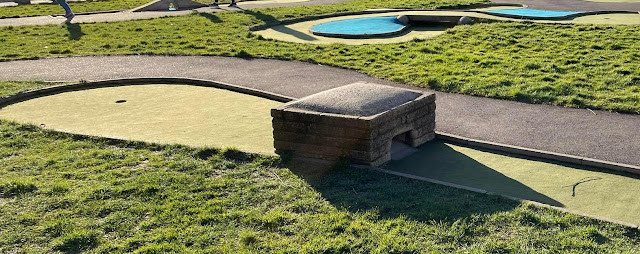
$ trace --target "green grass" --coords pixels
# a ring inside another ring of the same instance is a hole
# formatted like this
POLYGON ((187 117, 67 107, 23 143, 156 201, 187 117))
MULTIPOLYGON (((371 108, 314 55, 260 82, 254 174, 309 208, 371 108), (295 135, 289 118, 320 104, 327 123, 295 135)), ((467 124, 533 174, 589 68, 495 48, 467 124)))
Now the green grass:
POLYGON ((52 132, 29 126, 0 121, 0 218, 0 252, 132 252, 146 253, 171 252, 272 252, 304 253, 369 252, 381 253, 444 252, 458 251, 476 253, 532 252, 615 253, 640 251, 640 231, 548 209, 534 207, 499 198, 357 169, 337 169, 322 176, 306 173, 302 170, 282 168, 277 158, 245 154, 232 150, 198 149, 176 146, 161 146, 130 142, 116 142, 52 132))
POLYGON ((17 93, 23 91, 38 89, 50 86, 61 85, 65 83, 55 82, 31 81, 4 81, 0 80, 0 98, 9 96, 17 93))
MULTIPOLYGON (((97 1, 75 2, 68 2, 72 10, 77 13, 103 11, 131 9, 150 2, 150 0, 99 0, 97 1)), ((0 12, 0 18, 15 17, 42 16, 40 15, 55 15, 64 14, 64 11, 60 5, 56 3, 42 3, 44 4, 21 5, 10 7, 5 7, 1 8, 2 12, 0 12)))
MULTIPOLYGON (((636 41, 640 34, 636 26, 614 26, 508 23, 479 24, 471 26, 459 26, 432 40, 418 40, 397 44, 352 46, 336 44, 332 45, 309 45, 267 40, 248 31, 247 27, 278 19, 294 18, 307 15, 398 5, 393 3, 385 4, 376 0, 360 0, 349 3, 325 6, 268 9, 259 11, 232 12, 204 14, 140 21, 74 25, 11 27, 0 28, 0 60, 23 59, 54 56, 127 54, 189 55, 211 55, 268 58, 305 61, 358 70, 379 77, 442 91, 528 102, 633 113, 640 112, 640 46, 636 41)), ((436 0, 432 2, 402 2, 404 7, 432 8, 455 5, 454 2, 436 0)))
MULTIPOLYGON (((88 0, 90 1, 78 2, 68 2, 72 10, 76 13, 122 10, 127 10, 144 5, 152 1, 153 0, 88 0)), ((0 18, 21 17, 39 16, 48 15, 61 15, 65 12, 59 4, 53 2, 49 3, 26 5, 21 5, 10 7, 1 7, 0 18)), ((197 2, 201 2, 209 5, 213 0, 209 1, 205 0, 194 0, 197 2)), ((231 2, 228 0, 223 0, 220 2, 231 2)))

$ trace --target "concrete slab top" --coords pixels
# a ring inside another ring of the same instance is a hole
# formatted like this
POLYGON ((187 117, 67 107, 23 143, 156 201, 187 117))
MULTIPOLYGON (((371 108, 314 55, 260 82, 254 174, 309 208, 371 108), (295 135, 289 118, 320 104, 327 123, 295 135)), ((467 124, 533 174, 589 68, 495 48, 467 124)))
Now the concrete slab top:
POLYGON ((372 116, 387 111, 417 98, 423 94, 421 92, 400 88, 363 82, 358 82, 348 85, 335 88, 306 97, 287 105, 287 108, 292 108, 315 112, 357 116, 372 116))

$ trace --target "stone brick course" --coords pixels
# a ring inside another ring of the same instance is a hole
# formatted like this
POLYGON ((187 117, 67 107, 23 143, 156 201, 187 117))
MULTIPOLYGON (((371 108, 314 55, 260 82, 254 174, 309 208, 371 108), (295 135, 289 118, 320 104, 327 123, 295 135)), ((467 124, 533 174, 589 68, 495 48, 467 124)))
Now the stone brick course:
POLYGON ((435 94, 427 92, 403 89, 361 82, 353 84, 329 90, 291 102, 271 110, 276 153, 293 155, 294 159, 318 159, 330 162, 335 162, 342 158, 347 158, 353 163, 371 166, 380 166, 391 159, 391 143, 394 137, 414 147, 421 145, 435 138, 435 94), (338 112, 348 112, 343 115, 338 112), (325 110, 333 113, 322 112, 325 110))

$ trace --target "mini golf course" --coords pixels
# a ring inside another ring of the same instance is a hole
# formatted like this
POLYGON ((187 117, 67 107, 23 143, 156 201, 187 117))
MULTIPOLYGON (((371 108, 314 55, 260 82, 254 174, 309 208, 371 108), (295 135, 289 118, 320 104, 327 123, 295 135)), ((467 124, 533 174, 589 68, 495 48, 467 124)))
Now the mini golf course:
MULTIPOLYGON (((79 134, 162 143, 174 143, 192 146, 233 147, 250 152, 273 153, 273 142, 270 109, 279 106, 280 102, 221 89, 188 85, 178 85, 148 84, 97 88, 64 92, 25 100, 0 109, 0 118, 37 125, 43 128, 79 134)), ((535 160, 459 146, 439 141, 434 141, 421 146, 413 155, 392 161, 383 168, 391 171, 482 190, 515 198, 534 201, 594 216, 612 219, 630 224, 640 225, 640 197, 633 190, 640 188, 640 179, 633 176, 552 162, 535 160)))
POLYGON ((0 117, 59 131, 89 135, 161 143, 175 143, 193 146, 232 147, 246 151, 265 153, 273 153, 273 143, 272 139, 270 109, 281 104, 275 101, 220 89, 187 85, 135 85, 128 86, 101 88, 68 92, 36 98, 8 106, 0 110, 0 117))
POLYGON ((524 20, 531 22, 552 23, 595 24, 626 25, 640 25, 640 14, 632 12, 596 12, 556 11, 509 7, 507 6, 457 11, 412 11, 388 10, 370 11, 375 13, 366 13, 304 21, 257 29, 253 32, 270 39, 301 43, 323 44, 340 43, 354 45, 404 42, 416 39, 429 39, 444 33, 448 29, 455 26, 455 23, 445 22, 412 22, 406 25, 394 18, 401 16, 417 17, 416 20, 423 19, 433 20, 439 17, 446 19, 453 17, 469 17, 481 22, 494 21, 507 21, 520 22, 524 20))

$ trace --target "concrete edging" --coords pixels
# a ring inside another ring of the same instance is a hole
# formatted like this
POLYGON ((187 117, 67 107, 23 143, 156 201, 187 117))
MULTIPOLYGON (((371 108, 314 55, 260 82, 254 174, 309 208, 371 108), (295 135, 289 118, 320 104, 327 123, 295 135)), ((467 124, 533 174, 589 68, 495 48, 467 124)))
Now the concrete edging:
POLYGON ((96 81, 75 83, 70 85, 60 85, 22 92, 4 98, 0 98, 0 108, 16 103, 34 98, 67 92, 91 89, 107 87, 112 87, 134 85, 157 84, 180 84, 198 86, 217 88, 259 97, 280 102, 288 102, 294 100, 293 98, 277 94, 244 87, 229 84, 215 81, 185 78, 129 78, 127 79, 119 79, 96 81))
POLYGON ((621 171, 640 175, 640 167, 636 166, 589 158, 539 150, 504 144, 467 138, 451 134, 436 131, 437 138, 454 143, 467 146, 484 148, 504 152, 537 158, 553 160, 577 165, 593 167, 617 171, 621 171))
POLYGON ((553 17, 546 17, 526 16, 516 15, 510 14, 496 13, 488 11, 483 11, 471 10, 467 12, 473 12, 500 17, 511 18, 515 19, 528 20, 549 20, 553 21, 564 20, 569 20, 574 18, 593 15, 610 14, 628 14, 639 13, 632 11, 594 11, 578 12, 578 13, 561 16, 553 17))
POLYGON ((534 201, 514 197, 496 193, 480 189, 457 184, 437 180, 419 176, 399 172, 373 167, 355 166, 358 168, 368 168, 380 172, 400 177, 408 178, 410 179, 427 182, 445 186, 469 191, 482 194, 500 196, 500 197, 519 202, 533 205, 539 207, 552 209, 593 219, 600 221, 616 224, 631 228, 640 229, 640 225, 625 222, 604 217, 592 215, 569 209, 554 206, 534 201))

